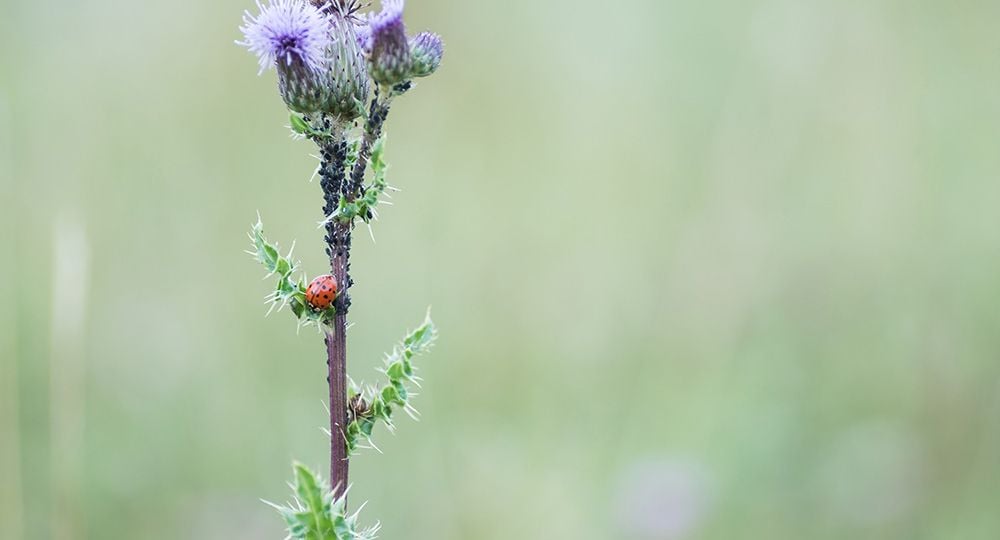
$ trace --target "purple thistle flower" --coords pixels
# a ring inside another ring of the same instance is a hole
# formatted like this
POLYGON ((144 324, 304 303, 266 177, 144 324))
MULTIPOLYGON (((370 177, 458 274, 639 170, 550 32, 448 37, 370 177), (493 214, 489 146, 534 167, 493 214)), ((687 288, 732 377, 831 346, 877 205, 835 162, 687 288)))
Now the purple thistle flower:
POLYGON ((244 24, 240 29, 244 34, 245 40, 237 43, 246 47, 258 56, 261 74, 270 66, 282 61, 288 68, 296 64, 314 72, 323 71, 326 63, 325 52, 330 43, 329 23, 320 11, 312 5, 301 0, 272 0, 266 7, 258 0, 257 5, 260 12, 257 16, 253 16, 247 11, 244 16, 244 24))
POLYGON ((373 42, 373 38, 370 25, 365 20, 355 27, 358 45, 365 54, 370 54, 372 49, 373 42))
POLYGON ((410 39, 409 43, 412 53, 412 57, 413 63, 411 71, 411 75, 415 77, 425 77, 431 75, 439 66, 442 60, 444 51, 444 45, 440 35, 430 32, 423 32, 410 39))
POLYGON ((382 0, 382 12, 369 15, 369 28, 371 48, 372 77, 377 83, 385 85, 393 85, 401 82, 409 77, 412 64, 412 59, 403 21, 404 0, 382 0))
POLYGON ((383 34, 387 35, 394 34, 401 34, 405 35, 405 28, 403 22, 404 0, 382 0, 382 10, 378 13, 373 13, 369 14, 369 21, 373 34, 383 34))
POLYGON ((277 68, 279 92, 290 110, 306 114, 321 111, 352 118, 358 114, 354 99, 363 99, 367 94, 367 79, 362 69, 360 75, 364 82, 348 85, 342 79, 344 75, 358 77, 358 70, 335 65, 333 60, 342 61, 343 47, 337 48, 333 34, 340 10, 328 15, 312 3, 301 0, 273 0, 265 7, 258 1, 259 14, 255 18, 246 12, 242 29, 246 40, 240 43, 258 55, 262 72, 272 65, 277 68), (341 79, 333 78, 335 68, 341 79))

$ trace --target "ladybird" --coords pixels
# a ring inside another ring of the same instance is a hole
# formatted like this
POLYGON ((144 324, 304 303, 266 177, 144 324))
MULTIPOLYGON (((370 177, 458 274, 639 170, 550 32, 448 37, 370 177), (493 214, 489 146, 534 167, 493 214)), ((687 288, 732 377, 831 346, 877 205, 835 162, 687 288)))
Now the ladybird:
POLYGON ((330 275, 322 275, 315 278, 308 286, 306 290, 306 298, 309 304, 315 309, 320 310, 324 310, 330 307, 337 294, 337 282, 334 276, 330 275))

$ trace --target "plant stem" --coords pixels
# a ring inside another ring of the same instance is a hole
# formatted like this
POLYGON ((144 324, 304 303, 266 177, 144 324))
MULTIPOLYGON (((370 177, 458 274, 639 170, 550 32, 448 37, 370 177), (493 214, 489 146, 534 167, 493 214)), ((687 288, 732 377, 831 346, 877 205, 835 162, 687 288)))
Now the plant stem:
POLYGON ((331 253, 331 270, 341 289, 332 328, 327 330, 326 337, 329 391, 331 447, 331 467, 330 478, 335 497, 340 497, 348 487, 349 464, 344 434, 348 422, 347 401, 347 366, 346 343, 347 309, 349 303, 347 292, 350 281, 348 273, 351 235, 349 224, 337 222, 333 227, 333 241, 328 243, 331 253))
MULTIPOLYGON (((343 496, 348 486, 349 459, 344 431, 348 423, 346 341, 347 313, 351 302, 348 292, 353 283, 350 277, 351 224, 334 219, 327 222, 325 239, 332 273, 340 289, 335 303, 336 311, 332 328, 327 329, 325 339, 327 350, 331 442, 330 482, 335 497, 343 496)), ((330 216, 337 208, 341 195, 352 201, 361 194, 364 177, 373 144, 381 135, 393 95, 391 91, 381 101, 377 93, 372 101, 358 158, 349 176, 345 168, 347 149, 343 126, 334 126, 334 140, 320 143, 322 161, 320 169, 321 185, 324 195, 324 216, 330 216)), ((323 118, 323 126, 328 132, 331 128, 330 118, 323 118)))
POLYGON ((349 189, 351 193, 360 193, 362 186, 366 167, 371 154, 373 143, 381 136, 384 123, 388 115, 391 102, 391 94, 380 100, 378 89, 375 96, 371 101, 368 118, 366 122, 364 134, 357 162, 356 162, 349 178, 349 189))
MULTIPOLYGON (((349 275, 351 238, 351 224, 332 219, 326 226, 327 253, 330 258, 331 270, 339 289, 335 303, 336 314, 331 328, 327 329, 325 339, 327 350, 331 444, 330 481, 335 497, 339 497, 347 490, 349 465, 344 433, 347 423, 347 377, 346 336, 347 314, 350 303, 348 291, 352 283, 349 275)), ((345 194, 347 187, 345 165, 347 147, 342 131, 335 139, 321 144, 322 161, 320 169, 321 183, 325 204, 323 208, 325 217, 331 215, 337 207, 341 195, 345 194)))
POLYGON ((346 314, 338 313, 335 317, 333 329, 327 330, 326 337, 329 391, 331 447, 330 475, 334 496, 339 497, 346 491, 348 484, 349 464, 343 431, 346 426, 347 416, 346 331, 346 314))

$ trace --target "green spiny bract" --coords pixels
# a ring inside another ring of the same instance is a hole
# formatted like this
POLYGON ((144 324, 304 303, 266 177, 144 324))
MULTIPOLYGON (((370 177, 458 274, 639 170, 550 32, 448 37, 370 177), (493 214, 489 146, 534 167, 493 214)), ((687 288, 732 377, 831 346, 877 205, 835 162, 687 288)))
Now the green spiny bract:
POLYGON ((350 122, 363 113, 363 107, 359 108, 356 104, 367 99, 370 89, 370 84, 365 56, 359 45, 354 21, 341 15, 340 11, 336 11, 331 17, 334 38, 329 46, 331 91, 334 98, 330 107, 323 110, 335 116, 342 122, 350 122))
POLYGON ((444 49, 442 38, 438 35, 431 32, 423 32, 409 39, 412 62, 410 77, 425 77, 434 73, 440 65, 443 57, 444 49))
POLYGON ((263 225, 260 217, 249 233, 254 249, 246 251, 256 258, 268 271, 268 277, 275 276, 277 280, 275 290, 266 299, 271 305, 269 312, 288 306, 301 325, 314 325, 321 327, 333 319, 336 309, 332 307, 321 311, 313 309, 306 300, 306 289, 307 285, 304 274, 297 279, 292 276, 299 269, 299 263, 291 259, 291 249, 287 256, 282 256, 276 245, 268 242, 263 233, 263 225))
POLYGON ((373 540, 380 526, 376 525, 367 529, 359 529, 357 525, 357 512, 348 516, 345 510, 346 505, 345 497, 335 498, 327 482, 304 465, 295 462, 293 468, 295 479, 292 487, 294 492, 292 504, 278 505, 264 500, 279 512, 286 522, 290 539, 299 540, 373 540))
POLYGON ((412 417, 416 417, 417 413, 410 402, 410 398, 414 395, 409 385, 419 386, 419 379, 415 374, 415 368, 412 363, 413 358, 428 351, 437 338, 437 330, 428 313, 423 323, 416 329, 408 334, 386 357, 381 371, 388 380, 380 386, 360 389, 353 385, 349 392, 349 399, 351 418, 344 435, 349 453, 355 454, 362 440, 374 447, 371 441, 372 433, 377 422, 383 421, 391 431, 394 427, 392 416, 395 410, 401 409, 412 417))
POLYGON ((338 101, 335 93, 330 90, 334 87, 328 74, 312 72, 303 66, 295 65, 286 65, 277 63, 279 93, 290 110, 307 114, 336 108, 338 101))

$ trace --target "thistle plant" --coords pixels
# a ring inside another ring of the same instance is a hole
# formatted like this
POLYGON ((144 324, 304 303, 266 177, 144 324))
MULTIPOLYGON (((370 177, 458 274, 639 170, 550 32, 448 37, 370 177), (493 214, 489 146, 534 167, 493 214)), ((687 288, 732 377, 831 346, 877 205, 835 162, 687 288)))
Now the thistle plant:
POLYGON ((279 93, 290 113, 289 120, 293 137, 310 140, 318 146, 320 159, 316 172, 323 195, 322 220, 331 273, 309 278, 298 262, 266 238, 260 216, 250 231, 251 254, 277 282, 268 300, 272 312, 287 308, 301 326, 315 327, 325 339, 329 389, 330 483, 301 464, 294 464, 293 503, 275 506, 287 522, 290 538, 315 540, 372 538, 378 527, 363 530, 356 525, 357 514, 347 515, 348 458, 363 448, 374 448, 373 435, 380 422, 392 431, 396 412, 418 416, 411 402, 419 382, 413 360, 431 347, 438 333, 429 316, 387 354, 381 372, 386 381, 376 385, 360 386, 347 376, 346 333, 353 281, 350 271, 352 233, 359 222, 370 228, 393 189, 387 180, 384 125, 394 100, 413 88, 413 79, 434 74, 441 62, 444 47, 439 35, 428 32, 408 36, 403 20, 404 0, 382 0, 381 10, 369 10, 370 4, 355 0, 271 0, 265 5, 258 0, 256 13, 246 12, 242 26, 243 40, 237 42, 258 56, 260 73, 275 68, 279 93))

